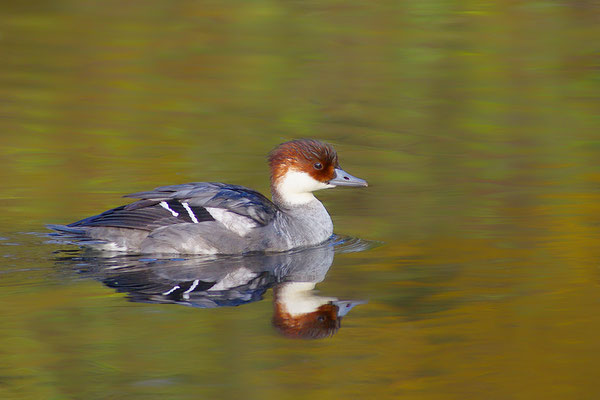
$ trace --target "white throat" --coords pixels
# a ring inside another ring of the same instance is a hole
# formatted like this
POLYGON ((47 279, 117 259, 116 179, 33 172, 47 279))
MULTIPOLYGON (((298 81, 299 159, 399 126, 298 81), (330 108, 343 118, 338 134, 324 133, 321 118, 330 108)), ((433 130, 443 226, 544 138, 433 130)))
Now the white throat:
POLYGON ((312 192, 316 190, 331 188, 335 186, 315 180, 308 173, 291 170, 286 173, 283 177, 276 182, 275 189, 280 199, 285 203, 291 205, 299 205, 309 203, 312 201, 316 200, 312 192))
POLYGON ((317 296, 313 290, 316 284, 313 282, 290 282, 280 285, 278 288, 277 300, 286 312, 293 316, 305 314, 316 311, 321 306, 338 299, 334 297, 317 296))

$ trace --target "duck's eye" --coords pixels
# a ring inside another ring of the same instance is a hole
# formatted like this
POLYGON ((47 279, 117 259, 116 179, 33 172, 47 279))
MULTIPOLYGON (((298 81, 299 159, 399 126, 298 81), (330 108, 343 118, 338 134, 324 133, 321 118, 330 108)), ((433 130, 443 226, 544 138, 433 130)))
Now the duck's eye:
POLYGON ((313 165, 315 169, 320 170, 323 168, 322 164, 318 162, 313 165))

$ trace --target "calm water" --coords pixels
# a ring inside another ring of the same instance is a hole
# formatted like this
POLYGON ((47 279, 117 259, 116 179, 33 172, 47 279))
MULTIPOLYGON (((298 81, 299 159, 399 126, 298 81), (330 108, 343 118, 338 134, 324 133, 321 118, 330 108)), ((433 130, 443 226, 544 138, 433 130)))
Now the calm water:
POLYGON ((183 1, 62 1, 2 2, 0 10, 0 399, 113 399, 280 398, 527 399, 594 399, 599 391, 600 349, 600 96, 600 8, 595 1, 460 2, 262 1, 183 1), (254 273, 252 286, 210 297, 161 296, 180 281, 192 282, 206 272, 194 260, 108 259, 48 241, 45 223, 67 223, 124 203, 121 195, 166 184, 210 180, 240 184, 268 192, 265 153, 284 140, 309 136, 333 142, 347 172, 369 180, 370 188, 327 191, 319 195, 333 216, 337 234, 349 236, 322 255, 213 264, 212 275, 241 263, 254 273), (311 282, 317 289, 308 295, 362 301, 343 318, 340 329, 328 339, 308 340, 288 338, 273 326, 274 290, 285 280, 311 282), (291 278, 284 264, 305 271, 291 278))

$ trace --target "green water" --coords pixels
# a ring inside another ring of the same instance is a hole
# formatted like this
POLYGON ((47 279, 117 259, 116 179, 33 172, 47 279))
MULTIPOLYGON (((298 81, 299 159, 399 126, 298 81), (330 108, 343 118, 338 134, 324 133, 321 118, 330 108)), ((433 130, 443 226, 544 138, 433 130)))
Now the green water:
POLYGON ((600 308, 600 120, 600 8, 595 1, 449 2, 273 1, 61 1, 2 2, 0 12, 0 399, 306 399, 594 399, 598 392, 600 308), (369 300, 348 313, 335 336, 320 340, 295 340, 282 336, 272 327, 273 294, 242 306, 209 309, 128 301, 127 295, 107 286, 76 264, 56 261, 73 247, 49 243, 44 224, 71 222, 124 203, 120 195, 168 184, 210 180, 241 184, 267 193, 269 186, 265 155, 275 144, 297 137, 315 137, 335 144, 345 170, 370 182, 369 189, 338 189, 317 194, 333 216, 336 233, 382 244, 366 251, 336 254, 326 278, 317 285, 318 295, 369 300))

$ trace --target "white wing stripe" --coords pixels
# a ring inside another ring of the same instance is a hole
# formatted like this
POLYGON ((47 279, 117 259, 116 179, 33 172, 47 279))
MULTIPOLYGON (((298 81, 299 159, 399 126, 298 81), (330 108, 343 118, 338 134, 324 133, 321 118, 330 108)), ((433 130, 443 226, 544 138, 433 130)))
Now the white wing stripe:
POLYGON ((172 215, 176 217, 180 214, 171 209, 167 203, 168 202, 162 201, 159 204, 164 208, 170 212, 171 212, 172 215))
POLYGON ((177 285, 175 286, 169 290, 162 293, 162 295, 168 295, 175 291, 176 290, 181 288, 179 287, 181 286, 177 285))
POLYGON ((196 217, 191 208, 190 208, 188 203, 184 202, 181 203, 188 213, 189 217, 191 218, 194 223, 198 223, 198 221, 196 217))
POLYGON ((188 290, 185 291, 184 294, 187 294, 191 292, 198 286, 199 282, 199 280, 194 280, 193 283, 188 290))

